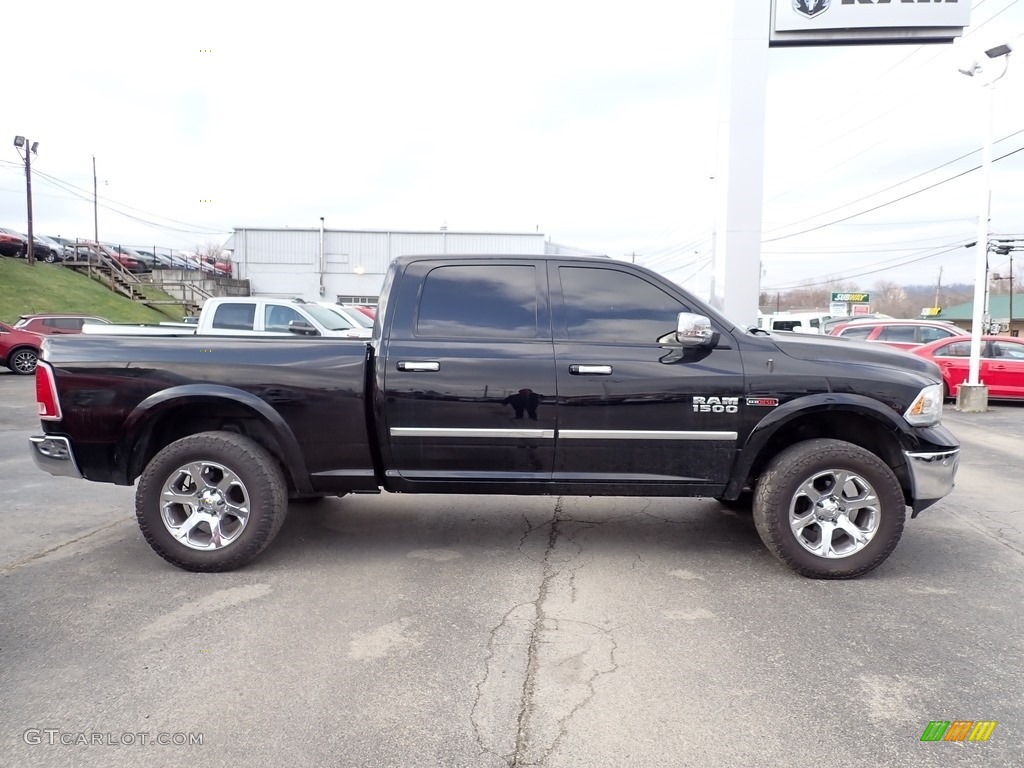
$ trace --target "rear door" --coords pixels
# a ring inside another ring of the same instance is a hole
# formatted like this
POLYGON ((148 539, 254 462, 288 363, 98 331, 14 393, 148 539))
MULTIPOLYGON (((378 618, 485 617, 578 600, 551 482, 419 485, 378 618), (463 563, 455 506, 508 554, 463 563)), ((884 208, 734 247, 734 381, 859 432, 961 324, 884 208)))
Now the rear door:
POLYGON ((386 320, 382 389, 391 469, 405 480, 541 482, 551 479, 556 421, 554 364, 544 262, 526 259, 474 260, 468 257, 455 265, 449 260, 412 262, 405 270, 386 320))
POLYGON ((552 263, 551 274, 559 421, 554 480, 574 483, 684 484, 689 485, 722 484, 727 482, 737 441, 744 384, 741 357, 730 334, 718 326, 721 341, 714 349, 684 349, 674 339, 678 313, 695 311, 668 285, 660 285, 612 262, 607 265, 552 263))

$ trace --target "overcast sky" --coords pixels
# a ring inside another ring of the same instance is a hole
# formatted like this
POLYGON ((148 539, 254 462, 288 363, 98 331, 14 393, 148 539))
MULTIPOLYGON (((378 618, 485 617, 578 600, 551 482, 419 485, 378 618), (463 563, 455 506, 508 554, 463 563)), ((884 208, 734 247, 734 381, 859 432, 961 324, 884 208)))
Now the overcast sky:
MULTIPOLYGON (((186 2, 164 3, 36 0, 7 15, 3 48, 6 73, 0 120, 0 226, 26 229, 24 166, 11 141, 17 133, 41 144, 33 163, 34 220, 37 233, 92 238, 92 158, 97 159, 100 240, 183 248, 226 239, 233 227, 318 227, 358 229, 542 232, 556 242, 641 262, 683 282, 708 262, 714 220, 718 50, 722 41, 718 2, 563 0, 494 2, 186 2)), ((1001 72, 980 51, 1006 41, 1017 49, 996 89, 991 228, 994 234, 1024 234, 1024 68, 1024 4, 1018 0, 974 0, 970 27, 956 44, 773 49, 769 55, 764 198, 763 291, 837 278, 865 290, 879 280, 923 284, 962 282, 973 283, 973 251, 961 247, 975 238, 981 201, 980 172, 984 88, 956 71, 980 55, 988 76, 1001 72)))

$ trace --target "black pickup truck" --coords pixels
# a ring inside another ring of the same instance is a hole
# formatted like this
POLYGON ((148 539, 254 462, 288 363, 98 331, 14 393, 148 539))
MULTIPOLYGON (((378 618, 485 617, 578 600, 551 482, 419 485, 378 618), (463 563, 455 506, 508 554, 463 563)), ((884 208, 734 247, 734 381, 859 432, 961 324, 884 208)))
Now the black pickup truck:
POLYGON ((940 423, 945 392, 937 367, 923 359, 867 342, 743 329, 651 270, 612 260, 531 256, 426 256, 397 258, 386 275, 372 339, 78 336, 50 339, 43 346, 36 384, 43 435, 30 438, 36 464, 52 474, 137 487, 136 510, 140 528, 155 551, 178 567, 217 572, 241 566, 264 550, 281 527, 291 499, 363 492, 711 497, 750 510, 765 546, 799 574, 820 578, 853 578, 878 566, 898 544, 909 506, 912 518, 951 491, 959 459, 959 443, 940 423))

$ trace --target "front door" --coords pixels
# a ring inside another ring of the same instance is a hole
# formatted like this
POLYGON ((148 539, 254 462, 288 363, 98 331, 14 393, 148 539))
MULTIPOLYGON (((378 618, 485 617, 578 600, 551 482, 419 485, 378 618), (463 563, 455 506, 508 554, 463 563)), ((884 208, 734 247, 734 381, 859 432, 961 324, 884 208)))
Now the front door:
POLYGON ((714 349, 683 349, 674 339, 678 313, 693 311, 670 287, 615 266, 573 265, 562 262, 551 267, 559 426, 553 479, 571 483, 720 485, 727 481, 736 447, 744 383, 741 358, 730 335, 718 327, 721 339, 714 349))

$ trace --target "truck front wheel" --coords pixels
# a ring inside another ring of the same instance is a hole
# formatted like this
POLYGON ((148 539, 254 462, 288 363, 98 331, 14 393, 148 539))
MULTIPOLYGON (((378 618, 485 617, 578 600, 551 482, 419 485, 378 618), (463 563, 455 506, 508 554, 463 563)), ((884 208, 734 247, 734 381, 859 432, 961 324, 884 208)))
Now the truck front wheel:
POLYGON ((152 548, 163 558, 175 565, 190 571, 215 572, 232 570, 252 560, 268 546, 282 526, 288 508, 287 489, 280 465, 264 448, 249 438, 231 432, 203 432, 177 440, 164 448, 147 465, 140 478, 136 495, 136 514, 141 531, 152 548))
POLYGON ((880 458, 864 448, 839 440, 815 439, 799 443, 784 450, 771 461, 759 480, 754 497, 753 515, 756 528, 764 544, 777 558, 802 575, 814 578, 842 579, 857 577, 872 570, 884 561, 894 549, 902 533, 906 513, 903 493, 894 473, 880 458))

